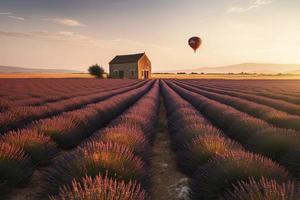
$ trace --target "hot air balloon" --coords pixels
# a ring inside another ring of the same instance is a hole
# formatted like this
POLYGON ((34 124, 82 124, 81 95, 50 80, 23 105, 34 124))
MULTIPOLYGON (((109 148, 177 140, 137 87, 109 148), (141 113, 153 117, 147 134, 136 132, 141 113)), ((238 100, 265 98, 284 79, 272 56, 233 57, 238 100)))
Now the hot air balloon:
POLYGON ((196 50, 201 46, 202 42, 201 38, 197 37, 191 37, 188 41, 189 46, 193 49, 194 49, 195 54, 196 52, 196 50))

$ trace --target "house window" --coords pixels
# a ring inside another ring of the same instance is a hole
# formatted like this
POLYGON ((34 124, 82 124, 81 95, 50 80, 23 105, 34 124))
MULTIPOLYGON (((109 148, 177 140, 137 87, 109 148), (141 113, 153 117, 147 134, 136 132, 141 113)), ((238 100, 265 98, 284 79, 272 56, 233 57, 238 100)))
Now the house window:
POLYGON ((118 71, 119 70, 114 70, 114 76, 118 77, 118 73, 119 75, 118 71))

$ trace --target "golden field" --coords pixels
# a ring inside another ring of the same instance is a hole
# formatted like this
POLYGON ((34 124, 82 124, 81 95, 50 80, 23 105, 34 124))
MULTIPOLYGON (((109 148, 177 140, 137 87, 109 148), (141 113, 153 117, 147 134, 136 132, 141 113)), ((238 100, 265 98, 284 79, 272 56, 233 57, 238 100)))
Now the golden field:
POLYGON ((295 80, 299 80, 300 78, 300 74, 294 74, 296 75, 290 74, 273 75, 255 74, 153 74, 151 75, 153 79, 217 79, 236 80, 248 79, 263 80, 278 80, 276 79, 285 80, 291 80, 289 79, 295 80))
POLYGON ((3 73, 1 74, 0 72, 0 78, 92 78, 94 77, 87 73, 3 73))
MULTIPOLYGON (((252 79, 259 80, 278 80, 276 79, 285 80, 299 80, 300 78, 300 74, 288 74, 274 75, 252 74, 155 74, 155 73, 151 75, 153 80, 154 79, 217 79, 236 80, 240 80, 244 79, 248 80, 252 79)), ((0 78, 94 78, 94 77, 87 73, 4 73, 0 74, 0 78)))

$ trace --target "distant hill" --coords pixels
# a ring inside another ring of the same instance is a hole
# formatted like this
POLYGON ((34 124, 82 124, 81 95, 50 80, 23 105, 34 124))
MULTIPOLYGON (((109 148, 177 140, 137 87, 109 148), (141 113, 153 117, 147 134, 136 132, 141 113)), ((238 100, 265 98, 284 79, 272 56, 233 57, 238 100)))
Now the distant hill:
POLYGON ((240 72, 249 73, 272 74, 283 73, 300 73, 300 64, 282 64, 262 63, 244 63, 242 64, 233 65, 218 67, 205 67, 193 69, 188 69, 172 71, 173 72, 184 72, 189 73, 193 72, 202 73, 200 72, 207 73, 242 73, 240 72))
POLYGON ((18 67, 4 66, 0 66, 0 73, 83 73, 80 71, 73 70, 59 69, 47 69, 29 68, 18 67))

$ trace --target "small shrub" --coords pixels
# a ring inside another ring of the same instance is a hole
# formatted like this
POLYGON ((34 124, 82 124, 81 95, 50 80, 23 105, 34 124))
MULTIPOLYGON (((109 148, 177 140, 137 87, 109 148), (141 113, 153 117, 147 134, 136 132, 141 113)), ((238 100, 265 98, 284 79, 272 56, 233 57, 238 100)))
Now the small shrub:
POLYGON ((243 149, 240 145, 229 139, 227 139, 220 135, 211 135, 208 134, 204 135, 200 135, 193 139, 192 143, 187 145, 185 149, 178 152, 179 158, 179 164, 185 173, 192 175, 200 165, 202 165, 206 163, 210 160, 217 156, 223 155, 227 154, 233 150, 241 150, 243 149))
POLYGON ((222 129, 226 130, 231 126, 233 122, 239 121, 243 116, 238 112, 234 109, 230 107, 208 99, 204 97, 199 96, 195 96, 199 98, 192 99, 194 100, 190 102, 194 105, 199 104, 201 104, 197 106, 198 110, 200 111, 216 124, 222 129))
POLYGON ((88 137, 89 136, 99 127, 103 126, 105 123, 104 115, 100 115, 98 114, 98 110, 91 105, 83 109, 79 109, 75 111, 67 113, 64 116, 67 118, 72 118, 73 120, 78 122, 78 126, 82 127, 83 130, 85 130, 84 133, 84 137, 88 137))
POLYGON ((249 177, 253 177, 255 180, 259 180, 260 178, 264 177, 268 179, 273 179, 279 182, 283 182, 288 181, 290 177, 286 170, 277 164, 276 164, 269 159, 263 157, 256 154, 247 153, 243 151, 237 151, 233 152, 230 152, 224 155, 221 155, 210 161, 206 164, 198 169, 195 174, 193 178, 191 187, 192 191, 192 195, 193 199, 215 199, 224 193, 228 189, 232 189, 232 185, 240 181, 246 181, 249 177))
POLYGON ((227 122, 232 124, 230 124, 230 127, 227 132, 233 137, 244 142, 248 141, 248 138, 252 136, 253 133, 263 130, 270 127, 270 125, 263 121, 246 115, 241 115, 243 116, 237 116, 237 117, 235 120, 229 121, 227 122))
POLYGON ((259 131, 255 133, 253 133, 247 142, 247 143, 251 148, 254 152, 259 152, 275 160, 280 160, 286 156, 287 156, 289 150, 295 147, 299 146, 300 136, 299 134, 294 132, 291 130, 272 127, 271 127, 259 131))
POLYGON ((242 181, 235 185, 233 191, 228 191, 221 200, 222 199, 224 200, 228 199, 233 200, 295 200, 300 199, 300 186, 298 183, 297 185, 291 182, 283 183, 279 184, 274 180, 269 180, 264 178, 260 179, 262 180, 256 181, 252 178, 250 178, 249 181, 242 181))
POLYGON ((93 138, 93 140, 97 140, 105 142, 111 142, 116 143, 130 147, 134 152, 135 154, 140 156, 148 160, 149 160, 149 145, 146 138, 143 133, 143 132, 136 129, 125 126, 120 125, 120 126, 108 128, 99 134, 99 136, 97 139, 93 138))
POLYGON ((19 186, 29 181, 30 178, 33 172, 33 167, 30 159, 21 148, 2 142, 0 142, 0 191, 4 191, 9 188, 15 186, 19 186))
POLYGON ((99 78, 101 78, 105 72, 103 68, 104 67, 102 67, 97 64, 90 66, 88 70, 90 74, 99 78))
POLYGON ((82 178, 87 175, 93 177, 94 177, 100 173, 102 175, 107 174, 108 178, 113 178, 119 180, 123 180, 127 182, 136 180, 143 183, 146 179, 144 164, 139 157, 135 156, 132 151, 128 147, 114 143, 90 142, 83 147, 76 150, 76 151, 66 155, 57 160, 51 168, 46 171, 44 175, 42 189, 44 194, 56 195, 60 186, 71 184, 73 178, 80 180, 82 178))
POLYGON ((114 179, 110 179, 106 177, 97 176, 94 178, 88 176, 84 178, 80 181, 73 180, 71 186, 65 186, 61 188, 59 194, 55 196, 50 197, 51 200, 65 200, 69 199, 84 200, 144 200, 148 199, 145 191, 141 187, 140 185, 134 182, 125 183, 124 181, 115 181, 114 179))
POLYGON ((185 149, 186 146, 189 146, 193 139, 199 136, 204 135, 221 135, 221 131, 218 129, 208 124, 197 123, 197 121, 196 120, 194 124, 190 124, 186 126, 183 127, 186 127, 181 129, 179 128, 178 127, 178 131, 173 134, 172 139, 176 149, 185 149))
POLYGON ((40 134, 42 134, 50 136, 53 141, 59 145, 59 147, 63 148, 64 149, 68 149, 72 148, 80 143, 83 139, 83 134, 84 130, 79 126, 79 122, 72 118, 62 117, 56 117, 51 119, 36 123, 36 126, 40 134))
POLYGON ((180 109, 180 107, 173 111, 168 117, 169 120, 173 122, 177 120, 182 118, 187 115, 199 115, 199 112, 191 107, 191 106, 187 107, 181 107, 180 109))
POLYGON ((120 117, 118 121, 117 119, 118 125, 119 123, 123 123, 132 124, 134 126, 135 126, 141 129, 146 132, 148 127, 147 128, 147 124, 148 122, 144 116, 132 113, 130 113, 120 117))
POLYGON ((192 125, 196 123, 200 123, 204 124, 208 122, 203 118, 198 115, 186 115, 185 118, 184 116, 180 122, 179 121, 175 121, 174 123, 175 125, 178 124, 182 126, 187 126, 192 125))
POLYGON ((56 144, 52 141, 50 137, 45 135, 39 134, 36 130, 32 129, 24 129, 14 132, 10 132, 2 137, 1 140, 6 143, 13 145, 11 146, 16 146, 23 149, 28 155, 30 155, 32 162, 37 165, 41 165, 48 164, 50 161, 56 154, 58 150, 56 144))

